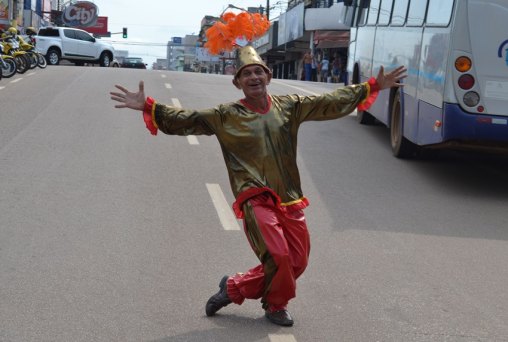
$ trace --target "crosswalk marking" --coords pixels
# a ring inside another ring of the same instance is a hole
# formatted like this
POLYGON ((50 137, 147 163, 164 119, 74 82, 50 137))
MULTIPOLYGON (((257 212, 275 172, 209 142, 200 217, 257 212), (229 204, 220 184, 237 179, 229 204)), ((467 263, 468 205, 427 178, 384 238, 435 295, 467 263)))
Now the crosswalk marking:
POLYGON ((224 230, 240 230, 237 220, 227 202, 219 184, 210 183, 206 183, 207 188, 220 220, 224 230))
POLYGON ((170 83, 165 83, 165 87, 168 89, 171 89, 172 87, 170 83))

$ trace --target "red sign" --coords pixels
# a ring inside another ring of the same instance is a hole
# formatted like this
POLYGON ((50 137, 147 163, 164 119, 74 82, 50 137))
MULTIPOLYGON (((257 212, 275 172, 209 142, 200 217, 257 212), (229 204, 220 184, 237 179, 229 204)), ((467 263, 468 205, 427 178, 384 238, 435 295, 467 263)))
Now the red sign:
POLYGON ((93 34, 103 35, 107 35, 108 31, 108 17, 103 16, 99 16, 97 19, 96 23, 94 26, 84 27, 77 27, 93 34))

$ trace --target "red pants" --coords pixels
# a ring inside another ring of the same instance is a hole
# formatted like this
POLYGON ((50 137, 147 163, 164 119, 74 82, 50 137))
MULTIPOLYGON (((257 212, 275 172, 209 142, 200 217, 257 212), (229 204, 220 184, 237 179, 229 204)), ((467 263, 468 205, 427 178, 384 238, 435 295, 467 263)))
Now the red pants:
POLYGON ((270 194, 265 192, 249 199, 243 204, 244 220, 244 229, 250 244, 261 264, 244 273, 239 273, 229 278, 227 284, 227 294, 235 304, 241 304, 246 299, 257 299, 262 298, 263 308, 273 310, 284 309, 289 300, 295 297, 296 285, 296 280, 303 272, 307 266, 310 249, 310 240, 303 211, 287 209, 276 206, 273 198, 270 194))

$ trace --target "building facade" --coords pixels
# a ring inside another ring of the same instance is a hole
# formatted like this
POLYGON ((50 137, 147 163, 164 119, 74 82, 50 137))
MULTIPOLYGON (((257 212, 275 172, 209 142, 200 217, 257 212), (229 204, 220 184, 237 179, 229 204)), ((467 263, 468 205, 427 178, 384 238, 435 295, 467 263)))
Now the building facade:
POLYGON ((35 27, 37 28, 48 25, 50 21, 51 10, 56 8, 57 3, 55 1, 47 0, 0 0, 0 29, 5 30, 10 27, 15 27, 22 32, 25 27, 35 27))
POLYGON ((195 71, 196 57, 198 44, 197 43, 198 39, 198 35, 187 35, 184 37, 172 37, 170 41, 167 44, 167 56, 166 60, 167 62, 166 69, 176 71, 195 71))
MULTIPOLYGON (((311 52, 315 60, 315 73, 311 79, 315 81, 336 82, 345 81, 339 74, 332 74, 332 67, 340 69, 340 73, 345 73, 350 27, 347 23, 348 19, 347 7, 343 5, 343 0, 289 0, 286 9, 280 12, 278 17, 274 18, 269 17, 271 24, 269 31, 262 37, 252 43, 260 55, 272 70, 274 78, 287 79, 304 79, 302 58, 306 52, 311 52), (330 75, 321 78, 319 67, 325 57, 330 63, 330 75)), ((201 47, 206 41, 205 31, 219 18, 211 16, 206 16, 202 19, 199 40, 201 47)), ((229 54, 226 58, 218 55, 221 73, 227 73, 227 65, 231 59, 229 54)), ((261 12, 269 16, 270 12, 270 1, 267 1, 268 12, 265 8, 249 8, 249 11, 261 12)))

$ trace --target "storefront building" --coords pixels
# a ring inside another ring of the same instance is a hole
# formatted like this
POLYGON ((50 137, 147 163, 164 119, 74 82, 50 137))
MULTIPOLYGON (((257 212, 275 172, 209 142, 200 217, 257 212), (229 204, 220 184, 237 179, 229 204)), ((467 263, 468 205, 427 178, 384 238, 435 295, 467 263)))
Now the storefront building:
POLYGON ((48 25, 50 21, 51 4, 51 0, 0 0, 0 29, 4 30, 10 27, 15 27, 21 31, 27 27, 39 27, 48 25))
POLYGON ((346 24, 348 16, 347 9, 344 5, 342 0, 324 1, 295 0, 289 1, 287 11, 274 20, 268 34, 269 42, 265 44, 268 48, 264 49, 257 48, 258 52, 272 70, 275 78, 304 80, 303 56, 307 52, 311 52, 315 61, 315 70, 312 81, 335 82, 345 82, 345 77, 340 74, 345 72, 349 40, 349 33, 350 27, 346 24), (321 79, 319 69, 324 57, 329 61, 329 77, 321 79), (332 72, 332 65, 339 70, 334 76, 332 72))

